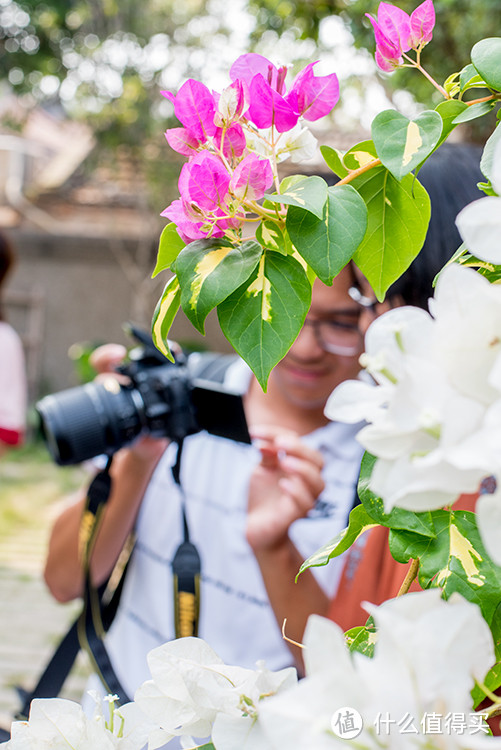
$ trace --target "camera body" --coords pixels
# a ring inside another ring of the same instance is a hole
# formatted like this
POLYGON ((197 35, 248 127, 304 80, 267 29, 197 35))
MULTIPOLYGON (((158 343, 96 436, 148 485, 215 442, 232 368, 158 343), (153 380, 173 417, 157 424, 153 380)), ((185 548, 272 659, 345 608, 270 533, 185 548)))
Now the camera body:
POLYGON ((46 396, 37 403, 36 408, 40 418, 42 432, 54 461, 60 465, 75 464, 102 454, 110 455, 130 443, 143 433, 157 438, 166 437, 178 442, 187 436, 205 429, 213 434, 246 443, 250 442, 241 397, 218 384, 191 376, 186 358, 180 353, 173 363, 166 359, 143 332, 132 327, 132 333, 143 345, 130 353, 130 362, 118 368, 118 372, 127 378, 118 379, 112 375, 103 379, 46 396))

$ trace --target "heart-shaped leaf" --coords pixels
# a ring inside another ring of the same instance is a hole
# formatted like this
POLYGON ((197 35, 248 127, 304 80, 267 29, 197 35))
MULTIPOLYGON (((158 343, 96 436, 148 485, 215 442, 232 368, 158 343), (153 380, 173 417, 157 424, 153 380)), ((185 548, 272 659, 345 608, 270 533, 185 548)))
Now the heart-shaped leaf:
POLYGON ((174 262, 182 249, 185 247, 186 243, 182 240, 177 231, 176 225, 170 222, 163 230, 160 237, 156 265, 152 275, 152 279, 162 271, 168 269, 174 262))
POLYGON ((285 355, 297 336, 302 326, 311 302, 311 285, 301 263, 292 257, 265 250, 257 268, 248 280, 218 306, 218 316, 222 331, 234 348, 249 365, 264 390, 271 370, 285 355))
POLYGON ((385 110, 375 117, 372 124, 372 137, 379 157, 382 163, 393 175, 395 179, 400 180, 417 166, 432 152, 439 140, 442 132, 442 119, 436 111, 432 110, 425 111, 411 121, 402 114, 393 110, 385 110))
POLYGON ((186 246, 180 253, 176 261, 175 268, 181 287, 181 305, 187 317, 200 332, 204 334, 204 321, 209 312, 227 297, 249 277, 258 264, 263 250, 257 241, 249 240, 235 247, 226 238, 195 241, 186 246))
POLYGON ((413 175, 406 175, 399 183, 384 166, 378 166, 359 176, 351 183, 361 195, 368 208, 368 227, 363 241, 354 254, 353 259, 371 285, 378 299, 382 301, 388 288, 407 268, 418 253, 424 242, 431 213, 430 200, 426 191, 413 175))
POLYGON ((491 37, 483 39, 474 45, 471 52, 471 60, 476 69, 488 85, 488 86, 497 91, 501 91, 501 37, 491 37))
POLYGON ((323 210, 327 197, 327 183, 320 176, 311 176, 300 180, 279 194, 266 194, 265 197, 269 202, 287 205, 297 206, 316 215, 320 219, 322 218, 323 210))
POLYGON ((173 276, 167 283, 154 312, 152 320, 152 338, 155 345, 161 353, 171 361, 175 360, 170 350, 168 342, 168 333, 180 306, 181 293, 177 277, 173 276))
POLYGON ((358 192, 350 185, 341 185, 328 188, 328 196, 321 219, 301 209, 291 206, 288 211, 286 225, 289 235, 297 250, 324 283, 330 285, 334 278, 349 261, 364 238, 367 225, 367 207, 358 192))

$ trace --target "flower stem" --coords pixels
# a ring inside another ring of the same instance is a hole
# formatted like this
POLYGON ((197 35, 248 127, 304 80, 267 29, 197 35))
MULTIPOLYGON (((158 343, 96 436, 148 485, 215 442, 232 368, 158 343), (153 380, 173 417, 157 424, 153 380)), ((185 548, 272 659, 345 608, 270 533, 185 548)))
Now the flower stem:
POLYGON ((338 185, 348 184, 350 182, 358 176, 375 167, 381 164, 381 160, 379 158, 375 158, 363 166, 351 172, 345 177, 336 183, 338 185))
POLYGON ((404 53, 403 57, 409 61, 413 67, 420 71, 435 88, 441 93, 443 97, 447 100, 451 99, 451 97, 440 84, 438 84, 428 72, 421 66, 420 61, 420 57, 418 53, 418 59, 415 61, 404 53))
POLYGON ((413 559, 408 571, 402 584, 397 594, 397 597, 407 594, 413 581, 416 579, 419 568, 419 558, 415 558, 417 559, 413 559))

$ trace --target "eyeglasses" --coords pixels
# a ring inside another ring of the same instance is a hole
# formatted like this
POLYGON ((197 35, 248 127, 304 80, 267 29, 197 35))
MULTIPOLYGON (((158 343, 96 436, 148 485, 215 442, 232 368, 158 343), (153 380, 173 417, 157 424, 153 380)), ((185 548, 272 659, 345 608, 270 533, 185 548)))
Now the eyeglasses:
POLYGON ((314 319, 305 318, 304 325, 312 327, 318 344, 324 351, 341 356, 354 356, 360 352, 362 342, 362 338, 358 324, 359 312, 355 310, 352 312, 341 312, 337 315, 326 318, 314 319))

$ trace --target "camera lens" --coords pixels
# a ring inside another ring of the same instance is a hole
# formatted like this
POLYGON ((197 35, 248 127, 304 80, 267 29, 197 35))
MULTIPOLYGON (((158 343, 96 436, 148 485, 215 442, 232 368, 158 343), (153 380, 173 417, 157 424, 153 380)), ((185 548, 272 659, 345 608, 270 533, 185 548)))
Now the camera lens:
POLYGON ((37 403, 37 410, 41 419, 41 429, 52 457, 60 465, 75 464, 101 454, 108 454, 114 452, 133 440, 143 429, 144 423, 143 404, 139 393, 134 389, 121 386, 115 378, 111 377, 99 383, 91 383, 47 396, 37 403))

